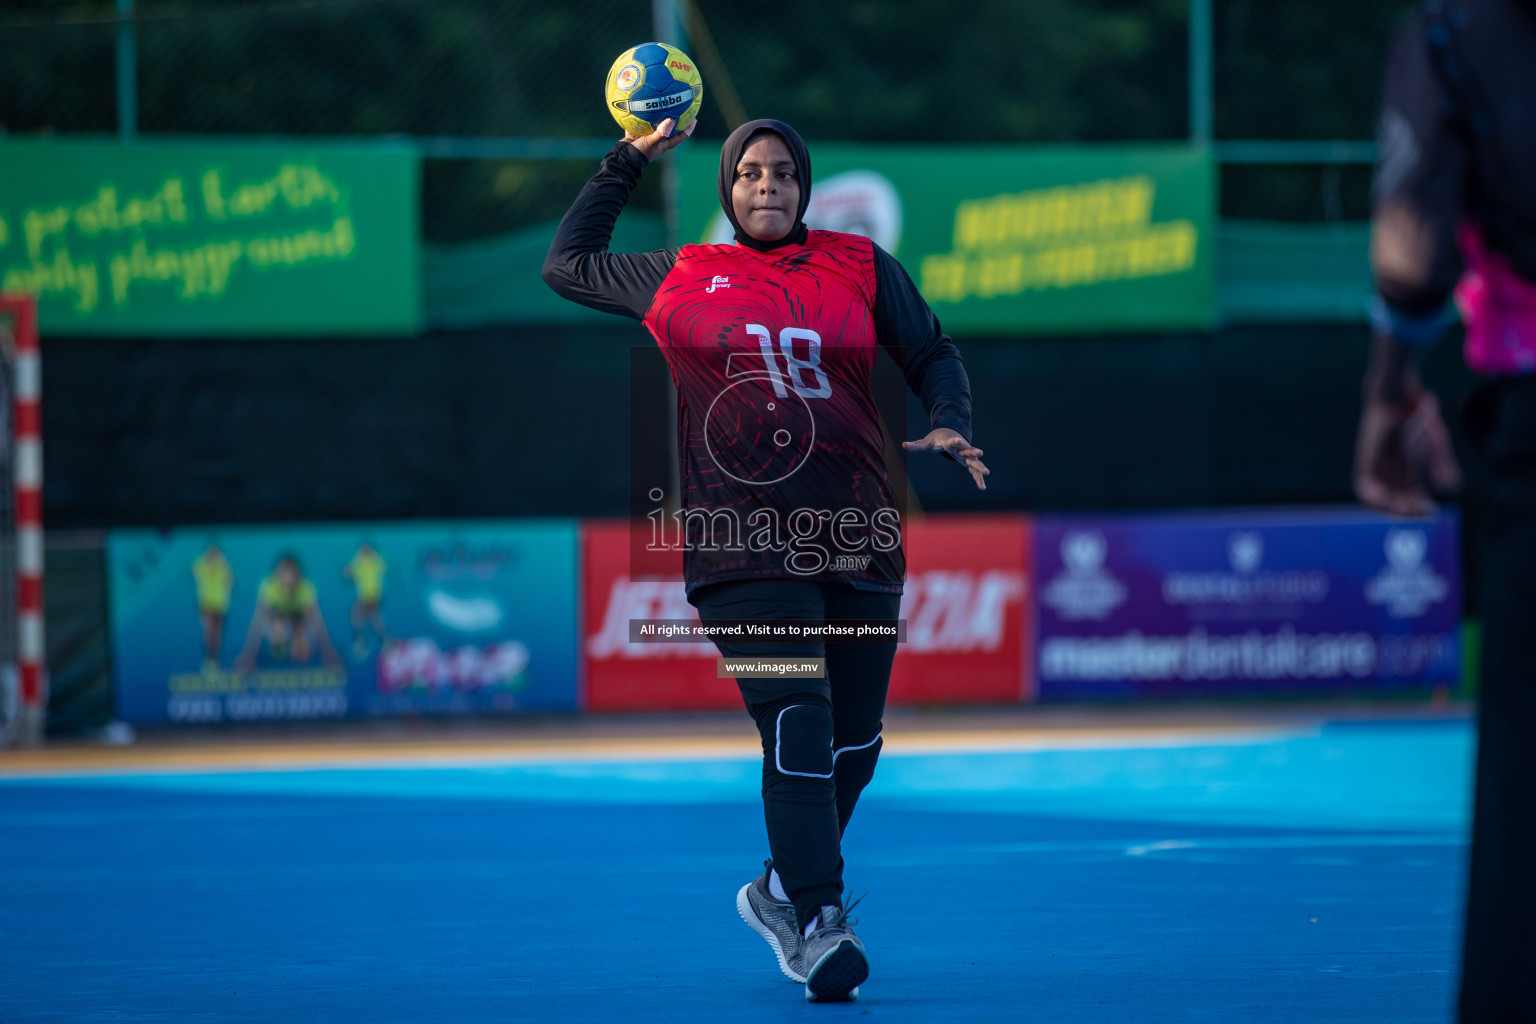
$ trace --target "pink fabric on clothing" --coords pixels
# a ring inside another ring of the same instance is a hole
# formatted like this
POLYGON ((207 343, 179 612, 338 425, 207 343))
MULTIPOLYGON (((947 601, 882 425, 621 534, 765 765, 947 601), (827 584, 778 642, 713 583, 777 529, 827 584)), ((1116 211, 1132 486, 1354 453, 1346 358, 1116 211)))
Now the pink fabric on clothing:
POLYGON ((1501 254, 1490 249, 1476 225, 1464 220, 1457 230, 1457 242, 1463 257, 1465 269, 1454 290, 1454 297, 1465 327, 1464 357, 1469 367, 1479 374, 1494 376, 1529 374, 1536 370, 1536 284, 1521 277, 1501 254))

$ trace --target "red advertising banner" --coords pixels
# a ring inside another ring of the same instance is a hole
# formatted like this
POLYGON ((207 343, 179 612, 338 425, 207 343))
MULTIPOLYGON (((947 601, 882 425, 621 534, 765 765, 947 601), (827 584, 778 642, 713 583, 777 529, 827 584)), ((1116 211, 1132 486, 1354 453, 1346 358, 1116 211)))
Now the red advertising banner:
POLYGON ((696 611, 687 601, 681 580, 629 580, 629 523, 625 520, 583 520, 582 529, 583 679, 582 707, 589 711, 724 709, 742 707, 735 680, 715 678, 717 651, 712 643, 629 643, 629 619, 681 619, 697 621, 696 611))
POLYGON ((1034 697, 1030 521, 1023 515, 943 515, 908 523, 906 542, 908 574, 900 616, 907 621, 907 642, 899 648, 892 676, 889 703, 927 705, 1031 701, 1034 697))
MULTIPOLYGON (((907 535, 908 579, 900 614, 907 622, 907 642, 898 650, 889 700, 894 704, 951 704, 1015 702, 1034 699, 1030 521, 1024 516, 949 515, 909 523, 907 535)), ((629 643, 630 619, 698 619, 679 581, 633 581, 628 578, 629 552, 626 522, 585 520, 582 527, 583 707, 591 711, 726 709, 740 707, 740 696, 733 680, 716 678, 714 644, 629 643)))

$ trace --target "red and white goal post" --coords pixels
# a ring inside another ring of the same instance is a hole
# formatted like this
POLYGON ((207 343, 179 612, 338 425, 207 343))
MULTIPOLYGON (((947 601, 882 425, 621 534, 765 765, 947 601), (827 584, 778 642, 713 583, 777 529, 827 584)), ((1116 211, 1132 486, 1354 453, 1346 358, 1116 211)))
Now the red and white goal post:
POLYGON ((36 303, 31 296, 0 295, 0 409, 9 405, 8 416, 0 411, 0 493, 8 483, 14 491, 8 502, 0 495, 0 695, 0 729, 15 745, 40 745, 46 719, 47 683, 44 642, 42 493, 41 368, 36 303))

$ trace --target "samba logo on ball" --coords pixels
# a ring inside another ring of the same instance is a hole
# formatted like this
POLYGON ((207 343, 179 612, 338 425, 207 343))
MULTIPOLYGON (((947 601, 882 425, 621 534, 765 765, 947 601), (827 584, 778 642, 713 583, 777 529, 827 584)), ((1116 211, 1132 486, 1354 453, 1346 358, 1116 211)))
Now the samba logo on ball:
POLYGON ((676 131, 685 131, 696 117, 702 98, 702 80, 691 58, 677 48, 662 43, 645 43, 627 50, 617 58, 610 69, 606 84, 606 99, 609 112, 626 132, 638 136, 650 135, 663 120, 676 118, 676 131))

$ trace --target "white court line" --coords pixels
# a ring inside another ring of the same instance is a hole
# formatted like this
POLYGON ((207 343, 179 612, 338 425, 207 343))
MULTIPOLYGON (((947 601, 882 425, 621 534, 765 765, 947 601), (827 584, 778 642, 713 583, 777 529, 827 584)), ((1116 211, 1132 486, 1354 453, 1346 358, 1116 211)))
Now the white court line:
POLYGON ((1455 833, 1417 833, 1413 834, 1301 835, 1257 837, 1213 837, 1201 839, 1173 839, 1125 848, 1127 856, 1144 856, 1155 853, 1185 850, 1305 849, 1350 846, 1384 847, 1421 845, 1430 846, 1465 845, 1469 840, 1467 836, 1455 833))
POLYGON ((1283 727, 1245 727, 1107 732, 1094 731, 1000 735, 957 733, 903 737, 887 735, 882 757, 924 756, 934 754, 971 754, 1073 750, 1166 749, 1254 745, 1317 737, 1322 732, 1322 724, 1290 725, 1283 727))
POLYGON ((1457 833, 1366 834, 1297 835, 1237 837, 1178 838, 1152 841, 1120 839, 1096 840, 1064 840, 935 846, 889 854, 866 852, 860 860, 886 866, 953 862, 967 858, 1038 854, 1107 853, 1135 857, 1184 851, 1251 851, 1355 848, 1450 847, 1467 845, 1467 837, 1457 833))

